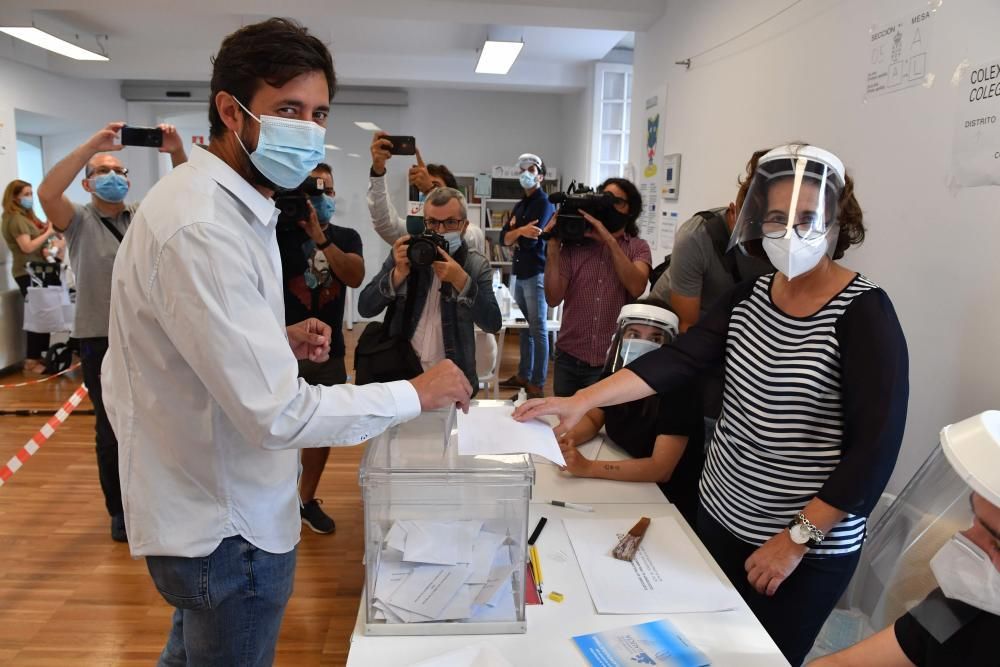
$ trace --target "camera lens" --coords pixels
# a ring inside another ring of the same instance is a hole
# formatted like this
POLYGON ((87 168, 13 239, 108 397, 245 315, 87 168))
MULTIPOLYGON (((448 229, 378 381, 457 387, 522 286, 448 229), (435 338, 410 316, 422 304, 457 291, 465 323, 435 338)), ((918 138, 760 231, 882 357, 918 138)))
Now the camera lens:
POLYGON ((410 244, 407 250, 407 256, 410 262, 415 266, 426 267, 431 265, 437 258, 436 246, 428 240, 424 239, 414 239, 410 244))

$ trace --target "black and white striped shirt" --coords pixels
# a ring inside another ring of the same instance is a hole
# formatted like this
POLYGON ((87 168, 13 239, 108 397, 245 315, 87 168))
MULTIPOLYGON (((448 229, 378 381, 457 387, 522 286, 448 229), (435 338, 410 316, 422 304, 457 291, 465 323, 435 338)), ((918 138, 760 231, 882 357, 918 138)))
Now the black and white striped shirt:
POLYGON ((751 544, 762 544, 786 527, 790 520, 816 496, 849 515, 828 532, 824 544, 807 552, 812 557, 847 554, 860 548, 865 535, 865 517, 871 511, 892 472, 902 437, 908 394, 906 342, 886 293, 860 274, 817 313, 805 318, 789 317, 774 305, 770 293, 773 274, 737 286, 693 328, 657 354, 649 353, 628 367, 660 393, 717 364, 725 363, 723 408, 700 482, 701 502, 705 509, 734 535, 751 544))

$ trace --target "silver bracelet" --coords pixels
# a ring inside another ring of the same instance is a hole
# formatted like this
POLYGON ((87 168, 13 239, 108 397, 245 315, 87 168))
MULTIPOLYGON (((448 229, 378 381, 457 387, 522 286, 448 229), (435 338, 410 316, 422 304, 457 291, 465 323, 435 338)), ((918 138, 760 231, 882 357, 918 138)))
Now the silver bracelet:
POLYGON ((798 522, 809 532, 811 537, 818 542, 822 542, 825 538, 825 533, 817 527, 800 511, 797 516, 798 522))

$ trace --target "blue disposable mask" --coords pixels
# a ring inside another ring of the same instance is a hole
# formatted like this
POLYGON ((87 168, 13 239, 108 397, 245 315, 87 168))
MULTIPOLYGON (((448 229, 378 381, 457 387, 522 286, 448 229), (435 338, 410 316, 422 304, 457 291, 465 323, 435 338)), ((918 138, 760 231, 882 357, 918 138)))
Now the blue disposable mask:
POLYGON ((233 98, 246 113, 260 124, 260 129, 257 146, 252 153, 247 150, 237 133, 236 138, 254 166, 270 181, 281 188, 291 189, 297 187, 322 160, 325 155, 325 128, 311 121, 263 115, 256 118, 238 99, 233 98))
POLYGON ((537 176, 530 171, 522 171, 519 178, 522 189, 529 190, 534 188, 538 185, 537 176))
POLYGON ((311 202, 316 212, 318 220, 323 223, 329 223, 335 213, 336 207, 335 199, 327 195, 316 196, 311 198, 311 202))
POLYGON ((21 207, 27 210, 31 210, 34 204, 33 197, 26 196, 19 199, 19 203, 21 207))
POLYGON ((446 232, 443 236, 449 245, 449 254, 453 255, 460 249, 462 242, 462 237, 461 232, 454 231, 456 232, 446 232))
POLYGON ((100 199, 108 203, 119 203, 123 201, 129 189, 129 183, 125 176, 114 172, 111 172, 98 176, 92 179, 92 185, 95 195, 100 199))

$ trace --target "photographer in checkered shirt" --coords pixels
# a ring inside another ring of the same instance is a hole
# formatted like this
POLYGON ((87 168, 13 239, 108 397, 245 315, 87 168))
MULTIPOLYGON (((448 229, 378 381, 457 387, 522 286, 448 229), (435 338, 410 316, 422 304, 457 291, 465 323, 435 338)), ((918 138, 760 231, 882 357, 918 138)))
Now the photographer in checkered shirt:
MULTIPOLYGON (((570 245, 560 240, 557 233, 549 237, 544 278, 545 299, 552 308, 565 301, 555 358, 554 395, 561 397, 570 396, 600 379, 606 354, 617 325, 616 319, 622 306, 640 297, 645 291, 652 264, 649 244, 638 237, 639 231, 636 222, 642 210, 641 195, 634 184, 623 178, 609 178, 597 189, 614 197, 613 211, 600 220, 581 210, 582 215, 590 225, 584 243, 570 245)), ((558 225, 558 212, 548 227, 558 225)))

